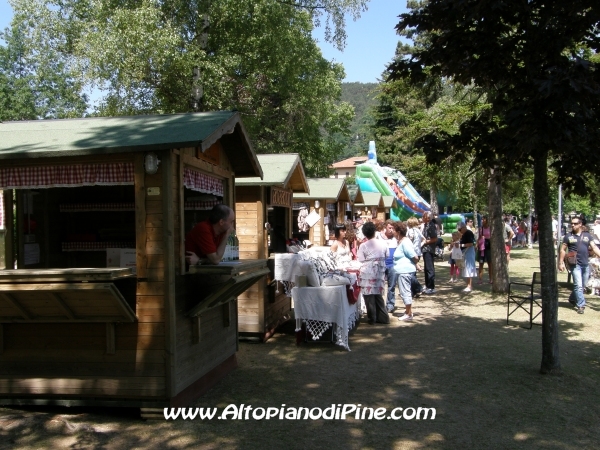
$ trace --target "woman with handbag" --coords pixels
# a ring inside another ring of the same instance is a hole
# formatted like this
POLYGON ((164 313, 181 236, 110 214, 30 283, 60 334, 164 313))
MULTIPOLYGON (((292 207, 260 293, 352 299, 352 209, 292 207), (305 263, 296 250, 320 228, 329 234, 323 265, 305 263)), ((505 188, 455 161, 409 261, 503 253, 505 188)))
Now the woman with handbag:
POLYGON ((376 231, 375 225, 371 222, 366 222, 361 229, 367 241, 362 243, 358 249, 358 259, 361 263, 358 280, 358 284, 361 288, 367 311, 368 324, 380 323, 389 324, 389 317, 382 294, 385 283, 385 259, 388 253, 388 247, 384 242, 378 239, 374 239, 376 231))
POLYGON ((402 222, 396 222, 395 227, 398 237, 398 246, 394 253, 394 270, 397 275, 397 283, 400 288, 400 292, 402 300, 405 306, 405 313, 397 320, 404 321, 409 321, 413 319, 412 304, 412 294, 411 289, 412 279, 415 274, 418 267, 417 263, 419 259, 417 255, 412 241, 407 236, 407 225, 402 222))

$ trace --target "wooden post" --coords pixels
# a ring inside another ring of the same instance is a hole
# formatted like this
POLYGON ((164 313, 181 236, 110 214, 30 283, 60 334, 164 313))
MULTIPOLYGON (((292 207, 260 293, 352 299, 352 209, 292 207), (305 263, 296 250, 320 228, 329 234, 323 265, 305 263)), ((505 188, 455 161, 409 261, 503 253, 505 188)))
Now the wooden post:
POLYGON ((143 279, 147 278, 147 265, 146 242, 147 238, 146 229, 146 192, 145 183, 144 156, 143 152, 135 155, 134 168, 135 213, 136 239, 136 263, 137 279, 143 279))
POLYGON ((13 202, 13 190, 3 190, 4 202, 5 232, 5 269, 14 269, 14 225, 13 202))
POLYGON ((175 272, 174 229, 175 199, 174 194, 173 151, 163 152, 162 159, 162 210, 163 216, 164 282, 165 320, 165 368, 167 397, 174 397, 176 390, 175 370, 176 360, 175 350, 176 346, 176 336, 175 321, 176 317, 175 292, 175 272))

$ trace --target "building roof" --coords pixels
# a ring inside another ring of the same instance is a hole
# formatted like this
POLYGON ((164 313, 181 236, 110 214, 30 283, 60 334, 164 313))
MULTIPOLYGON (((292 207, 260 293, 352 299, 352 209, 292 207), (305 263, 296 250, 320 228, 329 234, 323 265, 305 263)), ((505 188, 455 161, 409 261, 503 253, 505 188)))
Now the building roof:
POLYGON ((346 186, 348 190, 351 202, 354 204, 355 203, 363 203, 363 199, 362 192, 359 185, 355 184, 347 184, 346 186))
POLYGON ((338 169, 345 168, 354 168, 355 166, 366 162, 368 158, 367 156, 361 156, 357 157, 352 157, 335 163, 330 166, 330 168, 338 169))
POLYGON ((276 186, 290 189, 294 192, 298 192, 309 193, 309 188, 301 160, 298 154, 258 154, 257 158, 264 174, 264 178, 254 177, 236 179, 236 186, 258 186, 262 185, 271 186, 276 186))
POLYGON ((362 192, 363 199, 363 203, 355 203, 355 206, 359 207, 360 206, 369 206, 384 207, 384 204, 382 196, 380 193, 368 192, 362 192))
POLYGON ((45 158, 167 150, 175 148, 199 147, 203 152, 220 139, 236 176, 262 176, 262 172, 254 151, 241 121, 239 113, 230 111, 208 112, 165 115, 149 115, 50 120, 21 121, 0 123, 0 159, 14 159, 45 158))
POLYGON ((395 196, 382 196, 383 203, 385 208, 393 208, 397 207, 397 201, 395 196))
POLYGON ((350 202, 348 190, 346 187, 345 179, 341 178, 337 179, 333 178, 308 178, 309 193, 294 193, 293 198, 296 202, 313 199, 316 200, 328 200, 350 202))

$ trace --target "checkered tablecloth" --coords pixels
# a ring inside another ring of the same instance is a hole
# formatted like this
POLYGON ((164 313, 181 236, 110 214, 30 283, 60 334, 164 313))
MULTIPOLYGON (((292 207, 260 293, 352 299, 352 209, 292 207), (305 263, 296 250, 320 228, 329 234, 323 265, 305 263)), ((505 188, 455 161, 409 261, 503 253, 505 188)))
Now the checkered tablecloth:
POLYGON ((187 167, 184 170, 183 179, 185 187, 194 191, 211 194, 223 197, 224 193, 224 185, 222 180, 204 173, 196 171, 187 167))
POLYGON ((106 164, 87 164, 43 166, 9 167, 0 167, 0 188, 9 189, 26 189, 60 187, 74 187, 100 185, 134 185, 134 163, 108 163, 106 164))

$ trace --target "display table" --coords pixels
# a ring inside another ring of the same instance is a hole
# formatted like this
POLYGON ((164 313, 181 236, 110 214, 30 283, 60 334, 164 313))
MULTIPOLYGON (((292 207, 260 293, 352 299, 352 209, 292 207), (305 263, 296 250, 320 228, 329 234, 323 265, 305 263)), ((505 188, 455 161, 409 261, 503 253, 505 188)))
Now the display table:
POLYGON ((294 287, 291 292, 294 303, 294 308, 296 320, 296 332, 300 331, 303 320, 306 325, 307 330, 313 335, 313 339, 317 339, 334 324, 336 325, 336 343, 349 351, 348 338, 348 333, 358 322, 360 318, 360 311, 357 307, 357 303, 350 305, 347 298, 346 286, 325 286, 321 287, 294 287))

